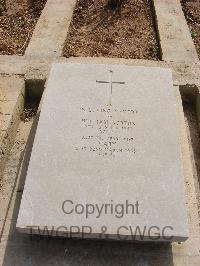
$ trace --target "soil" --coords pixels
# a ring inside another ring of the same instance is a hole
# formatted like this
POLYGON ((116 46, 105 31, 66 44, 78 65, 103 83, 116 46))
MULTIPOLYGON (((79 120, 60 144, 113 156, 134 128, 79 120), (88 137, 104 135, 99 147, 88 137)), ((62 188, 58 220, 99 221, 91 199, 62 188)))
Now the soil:
POLYGON ((189 26, 191 31, 191 35, 194 41, 197 51, 197 52, 200 59, 200 0, 183 0, 181 1, 184 13, 189 26))
POLYGON ((0 54, 13 55, 23 55, 31 37, 36 24, 39 17, 44 7, 47 0, 0 0, 0 54))
POLYGON ((128 58, 140 59, 159 60, 159 46, 155 29, 153 9, 151 0, 122 0, 122 5, 118 8, 106 5, 108 0, 78 0, 76 5, 63 52, 65 57, 84 57, 88 56, 92 57, 97 56, 109 57, 128 58))
POLYGON ((40 97, 36 98, 32 98, 32 97, 26 95, 25 100, 24 107, 24 111, 22 117, 21 116, 22 121, 27 122, 31 120, 36 116, 40 102, 41 98, 40 97))

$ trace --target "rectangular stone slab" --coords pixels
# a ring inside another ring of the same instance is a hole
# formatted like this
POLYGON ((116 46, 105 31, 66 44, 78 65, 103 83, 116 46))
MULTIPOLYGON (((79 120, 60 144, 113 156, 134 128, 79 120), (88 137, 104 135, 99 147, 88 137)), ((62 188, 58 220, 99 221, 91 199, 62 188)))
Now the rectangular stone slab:
POLYGON ((171 70, 154 67, 135 67, 119 65, 77 64, 53 64, 47 84, 27 175, 26 182, 17 223, 17 227, 21 232, 69 237, 126 240, 161 241, 185 241, 188 236, 187 221, 185 204, 184 181, 180 153, 179 133, 176 110, 176 102, 173 87, 171 70))

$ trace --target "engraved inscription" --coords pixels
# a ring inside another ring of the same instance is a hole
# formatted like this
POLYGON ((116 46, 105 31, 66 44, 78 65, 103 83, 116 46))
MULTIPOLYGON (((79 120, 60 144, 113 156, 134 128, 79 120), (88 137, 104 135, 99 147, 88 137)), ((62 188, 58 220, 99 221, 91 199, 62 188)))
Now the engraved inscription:
POLYGON ((128 154, 132 157, 136 152, 136 142, 135 131, 137 123, 136 121, 136 117, 138 114, 138 110, 133 109, 129 108, 114 108, 112 107, 96 108, 81 106, 79 110, 81 113, 80 130, 82 133, 79 144, 74 147, 76 151, 88 153, 92 153, 100 156, 107 157, 114 157, 120 154, 128 154))
POLYGON ((109 84, 110 94, 109 98, 109 102, 108 105, 111 106, 112 106, 112 102, 113 88, 113 84, 116 84, 125 85, 125 82, 117 81, 113 81, 113 73, 115 73, 111 70, 109 71, 110 75, 110 81, 102 81, 96 80, 97 83, 108 84, 109 84))

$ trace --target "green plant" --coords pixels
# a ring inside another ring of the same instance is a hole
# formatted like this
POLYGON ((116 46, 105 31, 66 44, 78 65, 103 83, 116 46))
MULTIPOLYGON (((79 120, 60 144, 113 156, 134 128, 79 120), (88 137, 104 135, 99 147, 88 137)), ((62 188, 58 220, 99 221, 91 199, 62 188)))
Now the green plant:
POLYGON ((192 38, 194 38, 198 35, 195 30, 191 30, 191 34, 192 38))

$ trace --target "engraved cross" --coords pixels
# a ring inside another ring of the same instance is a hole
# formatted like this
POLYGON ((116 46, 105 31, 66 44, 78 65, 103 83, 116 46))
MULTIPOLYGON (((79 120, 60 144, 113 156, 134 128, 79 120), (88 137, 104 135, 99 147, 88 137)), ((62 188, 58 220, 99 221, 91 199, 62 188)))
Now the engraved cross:
POLYGON ((112 104, 112 100, 113 88, 113 84, 118 84, 125 85, 125 82, 119 82, 113 81, 113 71, 111 70, 109 70, 110 74, 110 81, 102 81, 96 80, 97 83, 110 84, 110 90, 109 103, 110 107, 112 104))

